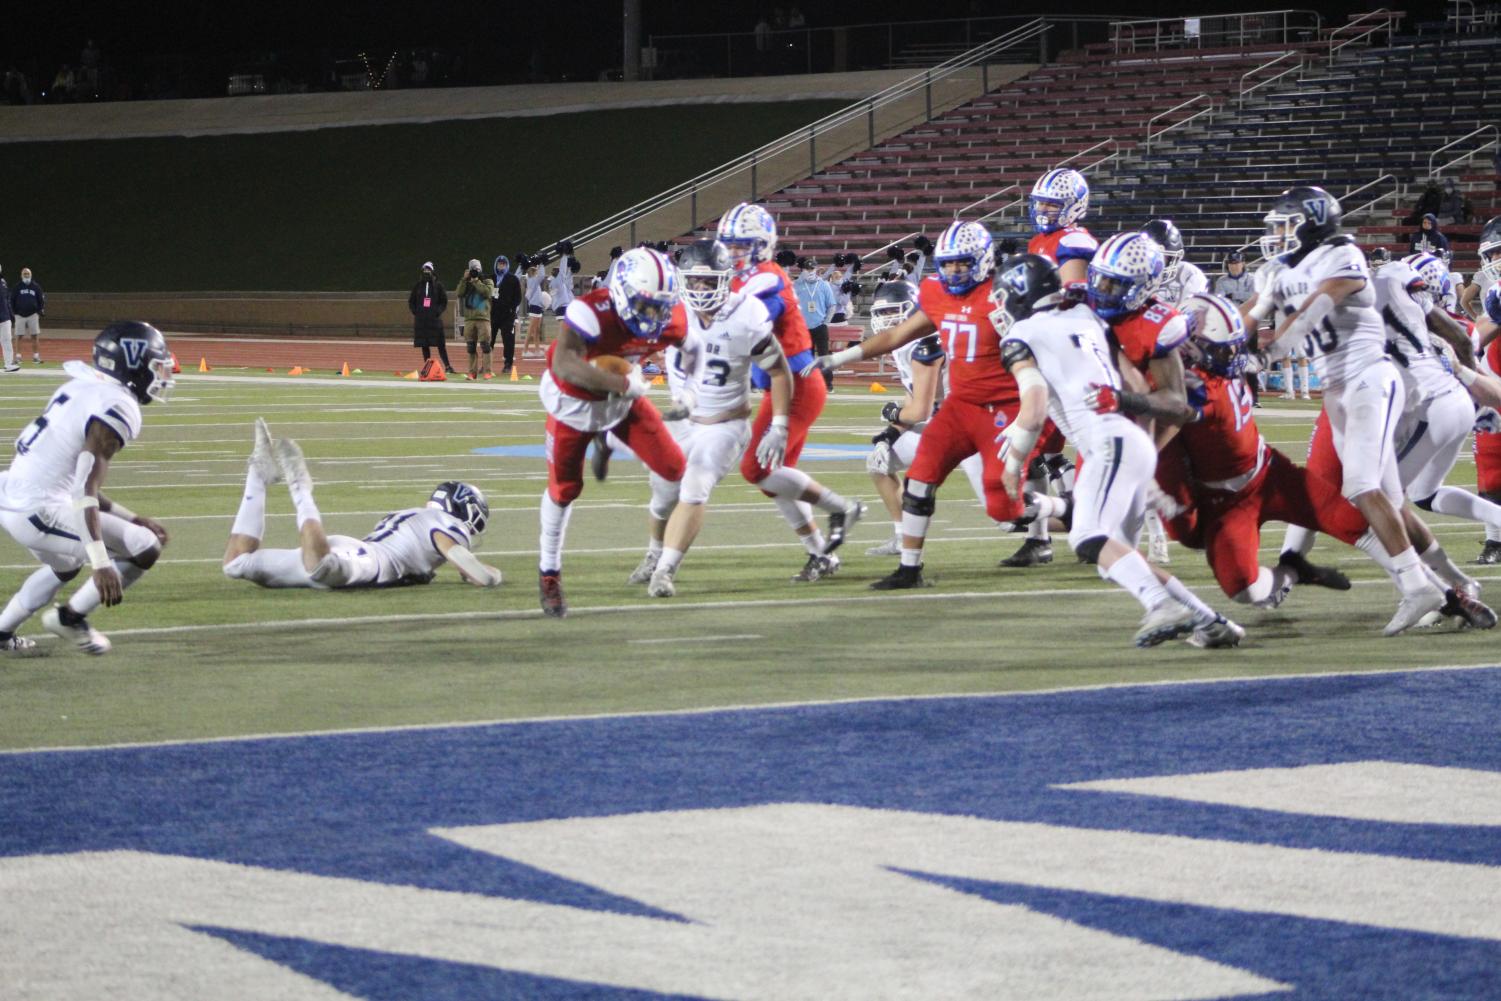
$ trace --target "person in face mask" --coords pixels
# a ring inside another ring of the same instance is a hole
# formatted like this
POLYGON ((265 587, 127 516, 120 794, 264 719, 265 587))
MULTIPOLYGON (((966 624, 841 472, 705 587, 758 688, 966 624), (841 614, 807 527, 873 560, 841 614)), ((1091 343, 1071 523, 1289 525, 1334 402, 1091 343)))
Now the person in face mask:
MULTIPOLYGON (((15 335, 18 342, 21 337, 29 334, 33 351, 33 362, 39 366, 42 362, 39 351, 40 316, 44 315, 46 302, 43 290, 33 279, 30 268, 23 268, 20 275, 21 281, 10 294, 10 305, 15 318, 15 335)), ((13 359, 8 351, 6 358, 8 365, 13 359)))
POLYGON ((503 366, 500 374, 504 376, 511 372, 514 362, 516 337, 515 332, 516 315, 521 301, 521 290, 519 278, 511 269, 509 259, 501 254, 493 261, 493 278, 495 290, 491 314, 491 350, 493 355, 497 337, 503 342, 503 366))
POLYGON ((0 349, 3 349, 4 371, 8 373, 18 371, 21 367, 15 360, 12 338, 13 315, 10 300, 10 291, 3 277, 0 277, 0 349))
POLYGON ((424 262, 418 280, 409 294, 409 309, 414 318, 414 347, 421 348, 425 363, 431 359, 431 349, 436 347, 446 374, 454 373, 446 349, 444 315, 448 301, 447 291, 435 274, 432 262, 424 262))
MULTIPOLYGON (((819 275, 816 260, 809 258, 798 262, 800 269, 793 284, 798 301, 813 342, 813 349, 816 355, 828 354, 829 345, 828 322, 838 300, 830 284, 819 275)), ((833 373, 824 369, 823 375, 827 388, 832 392, 833 384, 833 373)))

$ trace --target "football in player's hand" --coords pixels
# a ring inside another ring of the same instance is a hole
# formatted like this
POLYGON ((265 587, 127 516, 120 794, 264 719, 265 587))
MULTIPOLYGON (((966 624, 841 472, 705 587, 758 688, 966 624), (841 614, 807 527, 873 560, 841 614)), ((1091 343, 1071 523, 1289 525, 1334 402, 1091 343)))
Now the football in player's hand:
POLYGON ((590 359, 590 363, 601 370, 622 376, 628 375, 635 366, 632 362, 620 356, 612 355, 601 355, 590 359))

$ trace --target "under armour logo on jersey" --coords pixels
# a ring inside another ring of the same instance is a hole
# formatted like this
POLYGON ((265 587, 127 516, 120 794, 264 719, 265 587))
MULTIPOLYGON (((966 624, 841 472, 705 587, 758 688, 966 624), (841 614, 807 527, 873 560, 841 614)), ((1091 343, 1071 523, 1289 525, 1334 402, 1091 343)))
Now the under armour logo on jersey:
POLYGON ((121 338, 119 342, 123 351, 127 369, 133 369, 139 367, 147 351, 149 342, 143 338, 121 338))
POLYGON ((1321 199, 1309 199, 1302 202, 1306 212, 1316 225, 1324 225, 1327 219, 1327 202, 1321 199))

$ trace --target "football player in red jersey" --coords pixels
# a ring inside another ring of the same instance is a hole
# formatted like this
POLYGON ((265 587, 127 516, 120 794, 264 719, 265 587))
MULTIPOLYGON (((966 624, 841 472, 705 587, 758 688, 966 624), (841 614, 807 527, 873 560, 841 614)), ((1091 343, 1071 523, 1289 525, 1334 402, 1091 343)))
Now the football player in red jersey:
MULTIPOLYGON (((1501 419, 1489 413, 1484 424, 1477 422, 1473 450, 1477 471, 1477 488, 1482 498, 1501 505, 1501 419)), ((1450 313, 1451 317, 1466 327, 1477 348, 1477 357, 1483 359, 1483 368, 1493 375, 1501 375, 1501 339, 1496 336, 1501 330, 1501 294, 1494 296, 1486 294, 1479 320, 1470 321, 1460 313, 1450 313), (1499 314, 1494 320, 1486 314, 1484 307, 1494 301, 1499 314)), ((1488 527, 1482 552, 1475 562, 1484 565, 1501 563, 1501 532, 1488 527)), ((1501 220, 1492 220, 1487 229, 1495 228, 1501 238, 1501 220)), ((1501 250, 1490 248, 1498 254, 1501 250)))
MULTIPOLYGON (((1220 297, 1202 294, 1191 297, 1187 305, 1185 351, 1193 361, 1187 396, 1192 417, 1161 451, 1157 478, 1173 497, 1187 500, 1189 507, 1166 524, 1174 539, 1190 548, 1203 549, 1222 591, 1237 602, 1275 608, 1301 576, 1297 566, 1284 562, 1273 570, 1259 565, 1260 526, 1271 519, 1304 525, 1356 546, 1379 545, 1360 511, 1342 497, 1338 480, 1330 481, 1299 467, 1264 441, 1252 415, 1253 400, 1241 377, 1249 356, 1245 323, 1233 305, 1220 297)), ((1351 585, 1343 575, 1329 570, 1324 576, 1302 581, 1343 590, 1351 585)), ((1115 408, 1128 412, 1141 410, 1133 400, 1114 401, 1115 408)))
POLYGON ((720 219, 717 239, 728 248, 736 274, 732 284, 732 295, 753 295, 762 300, 773 320, 773 331, 795 376, 793 400, 785 433, 787 440, 782 466, 770 470, 757 460, 760 444, 766 434, 784 432, 773 427, 769 377, 757 368, 752 371, 752 385, 764 392, 752 426, 752 437, 740 463, 743 477, 773 499, 784 520, 792 527, 809 555, 802 570, 792 578, 794 582, 810 582, 835 573, 841 562, 835 551, 866 510, 859 500, 846 499, 795 467, 812 425, 822 411, 828 392, 821 373, 806 371, 814 358, 811 337, 788 275, 772 258, 777 240, 774 218, 762 206, 741 202, 720 219), (811 509, 815 506, 829 513, 827 538, 815 525, 811 509))
POLYGON ((620 356, 635 362, 670 345, 680 345, 686 334, 686 318, 679 300, 679 281, 675 266, 663 253, 640 247, 625 253, 612 268, 606 285, 568 303, 557 339, 549 348, 539 392, 547 413, 545 447, 550 480, 541 502, 539 581, 542 609, 547 616, 562 617, 568 612, 561 584, 562 549, 572 503, 582 490, 584 461, 589 442, 603 431, 612 431, 653 472, 670 481, 681 481, 686 459, 651 402, 645 398, 649 385, 637 363, 624 375, 593 366, 590 361, 601 356, 620 356))
MULTIPOLYGON (((1097 250, 1097 241, 1081 223, 1088 210, 1089 189, 1085 178, 1075 170, 1063 168, 1048 171, 1036 181, 1031 192, 1029 210, 1035 233, 1028 242, 1027 252, 1045 257, 1057 266, 1064 285, 1079 288, 1085 280, 1087 264, 1097 250)), ((1045 426, 1036 456, 1027 470, 1026 492, 1045 494, 1050 485, 1055 485, 1065 502, 1073 492, 1076 469, 1064 453, 1064 436, 1050 419, 1045 426)), ((1016 553, 1001 562, 1001 566, 1022 567, 1046 564, 1053 560, 1048 518, 1037 518, 1028 526, 1026 540, 1016 553)))
POLYGON ((849 349, 817 358, 806 370, 833 369, 846 363, 880 355, 938 331, 950 368, 950 387, 943 404, 926 426, 906 478, 902 495, 903 525, 900 564, 892 574, 871 585, 879 590, 925 587, 922 571, 923 542, 936 505, 935 492, 959 463, 978 452, 984 462, 982 477, 987 514, 996 521, 1016 520, 1022 508, 1003 486, 1004 465, 997 453, 996 436, 1015 417, 1021 401, 1015 379, 1000 363, 1000 338, 990 318, 994 248, 991 234, 980 223, 956 221, 937 239, 933 255, 938 273, 921 282, 918 307, 906 320, 849 349))

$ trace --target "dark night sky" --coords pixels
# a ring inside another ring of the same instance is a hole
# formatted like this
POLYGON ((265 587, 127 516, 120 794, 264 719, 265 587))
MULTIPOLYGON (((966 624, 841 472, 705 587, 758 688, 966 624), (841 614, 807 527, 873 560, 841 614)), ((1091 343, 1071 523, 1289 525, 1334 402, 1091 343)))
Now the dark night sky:
MULTIPOLYGON (((0 39, 4 60, 50 72, 59 62, 75 62, 86 39, 96 38, 106 61, 118 65, 175 65, 208 59, 250 61, 271 52, 312 55, 324 51, 347 55, 364 48, 386 56, 394 49, 430 47, 467 51, 477 60, 527 64, 538 52, 548 75, 591 79, 601 68, 620 65, 622 7, 621 1, 516 3, 492 0, 473 2, 373 2, 336 5, 254 2, 72 3, 23 1, 10 7, 0 39)), ((1024 14, 1058 8, 1038 2, 1009 3, 975 0, 928 7, 905 0, 868 0, 857 5, 808 2, 799 3, 810 26, 981 15, 1024 14)), ((788 1, 718 3, 701 0, 642 0, 645 33, 750 30, 763 9, 792 4, 788 1)), ((1275 4, 1229 3, 1204 0, 1189 4, 1155 4, 1122 0, 1113 3, 1084 1, 1069 6, 1070 12, 1152 17, 1274 8, 1275 4)), ((1346 2, 1314 5, 1329 17, 1374 5, 1346 2)), ((1416 18, 1443 17, 1442 4, 1402 5, 1416 18)))

